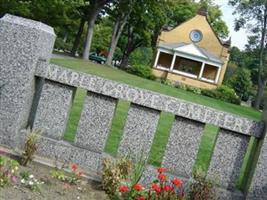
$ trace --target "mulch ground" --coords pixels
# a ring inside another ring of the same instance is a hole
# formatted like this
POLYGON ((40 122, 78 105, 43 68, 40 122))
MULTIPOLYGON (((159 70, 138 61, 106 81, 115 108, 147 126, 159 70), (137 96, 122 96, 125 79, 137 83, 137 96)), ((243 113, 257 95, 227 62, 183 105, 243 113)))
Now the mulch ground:
POLYGON ((40 192, 32 191, 24 186, 19 184, 6 186, 3 188, 0 187, 0 200, 107 200, 109 199, 103 190, 101 190, 101 186, 98 182, 90 181, 84 179, 80 181, 77 185, 71 185, 63 183, 63 182, 53 178, 49 174, 53 168, 48 167, 40 164, 35 163, 31 163, 28 167, 20 167, 20 171, 25 170, 29 171, 32 174, 38 179, 45 183, 40 186, 40 192))

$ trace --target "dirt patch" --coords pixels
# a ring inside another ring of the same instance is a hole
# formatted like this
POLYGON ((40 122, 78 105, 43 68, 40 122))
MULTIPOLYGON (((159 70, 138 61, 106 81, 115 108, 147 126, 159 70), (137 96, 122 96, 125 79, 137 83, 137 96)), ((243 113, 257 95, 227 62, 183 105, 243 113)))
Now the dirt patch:
POLYGON ((19 184, 14 185, 10 185, 3 188, 0 187, 0 199, 3 200, 107 200, 109 199, 103 190, 102 191, 99 182, 89 181, 84 179, 76 185, 67 185, 60 181, 51 177, 49 174, 52 168, 39 164, 35 163, 31 163, 28 167, 20 167, 19 171, 26 170, 32 174, 38 179, 44 182, 40 187, 40 192, 32 191, 19 184))

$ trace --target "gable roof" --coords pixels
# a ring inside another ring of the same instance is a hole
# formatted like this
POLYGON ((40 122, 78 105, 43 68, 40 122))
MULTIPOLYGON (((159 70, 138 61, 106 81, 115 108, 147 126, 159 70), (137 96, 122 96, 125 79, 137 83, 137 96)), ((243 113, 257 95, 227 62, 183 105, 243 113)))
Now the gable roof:
POLYGON ((230 40, 224 41, 220 39, 211 25, 208 19, 208 12, 203 10, 202 9, 204 8, 200 8, 197 12, 196 15, 181 23, 176 25, 177 26, 170 27, 168 26, 163 29, 163 31, 167 32, 171 31, 176 28, 188 22, 194 18, 198 15, 200 15, 204 17, 205 17, 205 18, 211 29, 213 33, 221 45, 227 48, 229 48, 231 45, 231 40, 230 40), (230 43, 228 42, 230 41, 230 43), (204 13, 206 14, 203 14, 204 13))
POLYGON ((179 52, 185 54, 191 55, 205 59, 209 61, 215 62, 221 64, 225 63, 220 59, 220 58, 206 50, 206 49, 200 47, 193 43, 183 43, 185 42, 179 43, 164 43, 160 42, 158 46, 162 48, 176 52, 179 52))

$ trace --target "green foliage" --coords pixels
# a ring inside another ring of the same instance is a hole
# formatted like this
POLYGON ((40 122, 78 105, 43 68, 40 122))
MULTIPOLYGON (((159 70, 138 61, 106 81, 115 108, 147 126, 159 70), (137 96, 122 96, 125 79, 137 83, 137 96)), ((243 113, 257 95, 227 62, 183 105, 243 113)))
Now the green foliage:
POLYGON ((91 52, 95 52, 99 53, 102 51, 107 51, 109 46, 111 35, 112 30, 112 26, 109 24, 108 19, 104 19, 105 22, 98 24, 95 25, 94 30, 93 40, 91 50, 91 52))
POLYGON ((178 83, 180 84, 176 84, 175 87, 180 89, 184 89, 183 90, 191 92, 195 94, 201 94, 201 89, 199 88, 193 87, 188 85, 182 84, 178 83))
POLYGON ((127 69, 127 73, 128 72, 135 75, 145 78, 154 80, 155 78, 156 77, 152 74, 152 70, 151 67, 144 65, 137 65, 130 67, 127 69))
POLYGON ((238 68, 233 76, 230 78, 229 79, 226 84, 230 87, 234 89, 237 95, 243 100, 248 100, 248 99, 251 94, 252 86, 251 75, 250 71, 244 68, 238 68))
POLYGON ((33 130, 28 129, 27 132, 27 136, 26 141, 24 147, 24 153, 22 155, 21 161, 21 165, 25 166, 29 163, 28 162, 32 161, 34 155, 37 150, 38 146, 38 141, 39 143, 41 131, 39 130, 33 130))
POLYGON ((71 172, 70 174, 66 174, 63 170, 64 169, 58 169, 52 170, 50 171, 50 175, 51 177, 63 182, 70 184, 77 184, 80 180, 83 173, 79 168, 79 166, 75 164, 72 164, 71 167, 71 172))
POLYGON ((139 48, 138 48, 134 51, 133 52, 130 57, 129 60, 129 64, 132 65, 149 65, 151 62, 151 60, 153 56, 153 52, 151 48, 141 47, 139 48))
POLYGON ((242 103, 241 102, 239 97, 238 97, 233 89, 225 85, 223 85, 214 90, 202 90, 201 94, 205 96, 211 97, 217 99, 227 102, 240 105, 238 104, 242 103))
POLYGON ((60 38, 57 38, 55 42, 55 47, 53 48, 60 50, 66 51, 70 51, 72 47, 72 44, 65 42, 62 38, 58 37, 60 38))
POLYGON ((21 179, 20 183, 25 187, 30 189, 31 190, 35 192, 41 192, 40 184, 41 185, 45 183, 40 181, 37 178, 36 179, 32 173, 31 175, 29 171, 23 171, 20 173, 21 179))
POLYGON ((215 200, 216 198, 215 186, 214 182, 208 179, 206 179, 205 174, 205 173, 198 171, 192 176, 194 176, 194 180, 190 183, 189 188, 189 192, 188 199, 191 200, 215 200))
POLYGON ((231 78, 233 76, 237 69, 237 65, 236 64, 232 62, 228 62, 227 68, 224 76, 224 83, 228 81, 230 77, 231 78))
POLYGON ((9 184, 10 183, 15 183, 17 178, 17 172, 19 168, 19 163, 15 160, 8 158, 9 157, 0 156, 0 187, 3 187, 9 184))

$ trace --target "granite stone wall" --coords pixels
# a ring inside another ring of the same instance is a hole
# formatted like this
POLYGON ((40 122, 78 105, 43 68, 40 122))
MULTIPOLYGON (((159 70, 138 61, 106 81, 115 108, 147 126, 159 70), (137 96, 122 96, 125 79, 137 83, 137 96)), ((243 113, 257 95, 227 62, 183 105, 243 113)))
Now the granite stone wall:
POLYGON ((11 145, 16 145, 19 130, 26 127, 31 107, 32 98, 34 94, 34 75, 38 60, 41 60, 45 63, 49 61, 55 40, 54 29, 42 23, 6 14, 0 20, 0 91, 0 135, 1 135, 0 139, 2 144, 11 145))
MULTIPOLYGON (((205 124, 213 124, 220 129, 215 145, 207 174, 209 178, 218 178, 220 185, 219 199, 240 199, 244 198, 243 192, 237 191, 236 185, 248 146, 250 138, 254 137, 262 141, 264 129, 263 123, 218 110, 154 92, 138 88, 92 75, 86 74, 48 63, 51 56, 55 35, 52 28, 39 22, 9 15, 5 15, 0 21, 0 144, 15 148, 22 148, 26 136, 23 130, 29 125, 44 130, 37 155, 59 161, 69 161, 77 163, 87 170, 98 174, 101 169, 101 163, 105 155, 104 150, 116 108, 117 103, 120 99, 130 102, 130 108, 127 116, 118 150, 119 155, 128 155, 134 157, 142 156, 148 159, 156 131, 159 125, 158 123, 161 112, 169 112, 175 116, 164 155, 162 166, 167 168, 170 176, 177 176, 187 181, 192 179, 193 166, 197 158, 199 147, 204 130, 205 124), (64 141, 63 138, 76 88, 86 89, 87 93, 73 143, 64 141)), ((266 183, 266 173, 267 144, 265 139, 262 146, 259 146, 260 156, 248 195, 248 199, 263 199, 267 196, 266 183)), ((155 176, 154 167, 149 166, 143 176, 149 179, 155 176)))

